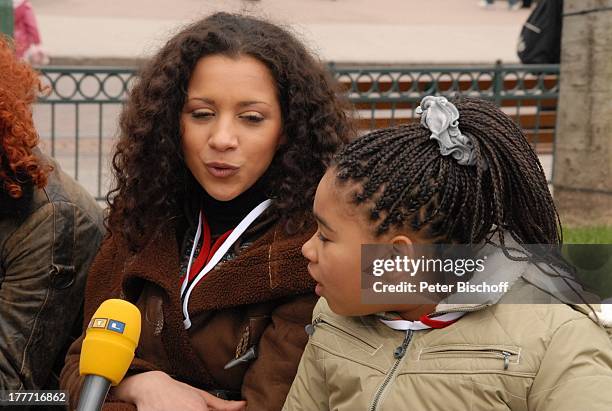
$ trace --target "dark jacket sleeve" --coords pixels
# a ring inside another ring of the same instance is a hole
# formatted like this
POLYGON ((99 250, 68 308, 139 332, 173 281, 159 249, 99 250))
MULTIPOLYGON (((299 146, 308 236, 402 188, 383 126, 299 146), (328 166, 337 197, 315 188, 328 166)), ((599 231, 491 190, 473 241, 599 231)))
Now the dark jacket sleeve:
MULTIPOLYGON (((115 276, 119 276, 123 261, 119 258, 113 237, 107 237, 104 241, 101 248, 92 265, 87 279, 83 330, 85 330, 89 321, 96 310, 103 301, 110 298, 121 298, 120 291, 110 285, 121 283, 117 281, 113 281, 115 276)), ((60 378, 60 388, 68 391, 70 402, 70 409, 76 408, 84 378, 79 375, 79 361, 84 335, 84 331, 82 336, 73 342, 68 351, 63 369, 60 378)), ((111 389, 103 409, 105 411, 135 411, 136 407, 132 404, 117 401, 111 389)), ((157 368, 151 364, 138 358, 134 358, 127 375, 139 372, 156 370, 157 368)))
POLYGON ((311 294, 295 297, 275 308, 271 316, 271 321, 261 337, 258 348, 258 357, 249 368, 245 375, 242 388, 242 395, 251 410, 281 410, 297 371, 298 365, 308 339, 304 327, 311 322, 312 311, 316 302, 316 296, 311 294))
POLYGON ((69 341, 70 332, 80 313, 87 271, 103 236, 102 228, 76 206, 66 202, 54 202, 45 205, 28 217, 14 233, 8 238, 2 251, 1 262, 4 275, 0 289, 0 389, 41 389, 47 383, 53 363, 69 341))

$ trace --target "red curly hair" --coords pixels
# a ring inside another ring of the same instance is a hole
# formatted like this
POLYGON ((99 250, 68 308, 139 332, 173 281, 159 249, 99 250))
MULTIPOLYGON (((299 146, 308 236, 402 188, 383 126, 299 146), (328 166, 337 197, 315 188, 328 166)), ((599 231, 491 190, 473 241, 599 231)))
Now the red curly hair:
POLYGON ((50 167, 43 165, 32 151, 39 141, 37 133, 33 123, 31 107, 41 86, 37 73, 26 63, 18 61, 11 46, 6 39, 0 36, 0 101, 0 190, 4 190, 11 197, 16 199, 22 197, 25 184, 32 184, 40 188, 45 187, 50 167))

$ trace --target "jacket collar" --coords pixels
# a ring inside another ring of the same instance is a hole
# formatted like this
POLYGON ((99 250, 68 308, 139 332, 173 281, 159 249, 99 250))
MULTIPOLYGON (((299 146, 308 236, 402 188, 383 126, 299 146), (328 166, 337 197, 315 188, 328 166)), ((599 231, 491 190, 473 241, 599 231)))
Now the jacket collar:
MULTIPOLYGON (((307 271, 307 262, 301 254, 301 246, 310 236, 313 230, 310 226, 297 235, 290 236, 286 234, 280 223, 276 223, 265 233, 235 258, 229 261, 219 263, 194 290, 189 301, 189 312, 193 316, 200 312, 268 301, 286 296, 312 292, 314 284, 307 271)), ((147 243, 141 251, 127 259, 124 268, 123 289, 129 298, 134 298, 141 288, 137 285, 144 280, 153 282, 165 290, 176 306, 180 308, 179 252, 173 227, 166 227, 147 243)))
MULTIPOLYGON (((479 273, 475 272, 474 276, 468 281, 472 283, 482 283, 497 284, 501 282, 508 282, 508 291, 504 292, 473 295, 467 297, 454 294, 449 296, 436 306, 434 313, 438 314, 458 311, 471 312, 480 310, 499 303, 522 303, 520 293, 515 293, 512 287, 522 281, 534 286, 550 296, 553 300, 573 306, 577 306, 581 301, 576 291, 589 301, 595 301, 597 297, 585 291, 579 283, 570 279, 566 281, 559 277, 546 274, 535 264, 529 261, 516 261, 508 258, 501 248, 498 242, 494 242, 483 247, 476 258, 486 258, 485 270, 479 273)), ((508 233, 505 237, 505 244, 511 255, 519 257, 524 257, 529 255, 523 246, 518 243, 508 233)), ((563 272, 561 273, 569 278, 568 274, 563 272)))

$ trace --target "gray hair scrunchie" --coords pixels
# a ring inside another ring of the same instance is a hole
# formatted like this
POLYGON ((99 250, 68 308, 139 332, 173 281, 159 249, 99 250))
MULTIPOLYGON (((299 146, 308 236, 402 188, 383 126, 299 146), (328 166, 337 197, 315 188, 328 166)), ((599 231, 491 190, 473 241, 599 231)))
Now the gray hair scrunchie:
POLYGON ((450 155, 457 160, 460 165, 472 166, 476 164, 476 160, 473 143, 469 136, 462 134, 458 126, 459 113, 455 105, 449 102, 445 97, 428 96, 423 98, 420 104, 416 109, 416 114, 421 115, 421 124, 428 128, 432 132, 431 139, 437 140, 439 145, 441 154, 444 156, 450 155))

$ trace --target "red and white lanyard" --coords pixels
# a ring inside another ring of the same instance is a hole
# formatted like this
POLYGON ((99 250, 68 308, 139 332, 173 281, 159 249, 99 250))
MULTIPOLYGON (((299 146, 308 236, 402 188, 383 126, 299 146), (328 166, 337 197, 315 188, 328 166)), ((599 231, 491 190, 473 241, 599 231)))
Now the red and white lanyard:
POLYGON ((200 212, 198 229, 203 226, 203 235, 196 233, 196 238, 201 237, 202 239, 200 250, 194 262, 193 258, 194 252, 197 248, 196 242, 192 248, 186 272, 180 277, 181 287, 181 300, 184 296, 184 293, 188 285, 192 282, 195 277, 212 258, 214 254, 219 248, 222 243, 226 240, 233 230, 229 230, 218 237, 216 241, 211 246, 212 236, 209 224, 204 214, 200 212), (187 282, 185 282, 185 276, 187 276, 187 282))
POLYGON ((198 225, 189 259, 186 273, 183 279, 181 287, 182 307, 184 318, 184 325, 185 329, 190 329, 191 323, 188 308, 188 304, 191 293, 197 284, 218 264, 229 249, 258 217, 271 205, 272 201, 269 199, 262 202, 256 207, 240 222, 236 228, 223 234, 210 248, 210 231, 203 217, 202 211, 200 211, 198 225), (202 235, 203 227, 205 232, 203 244, 201 251, 194 262, 194 257, 195 251, 202 235), (210 256, 211 251, 214 255, 210 256))
POLYGON ((452 312, 437 316, 432 318, 426 315, 421 316, 419 320, 415 321, 401 320, 388 320, 380 319, 381 322, 393 329, 403 331, 413 330, 414 331, 429 329, 433 328, 435 329, 444 328, 458 321, 466 312, 452 312))

